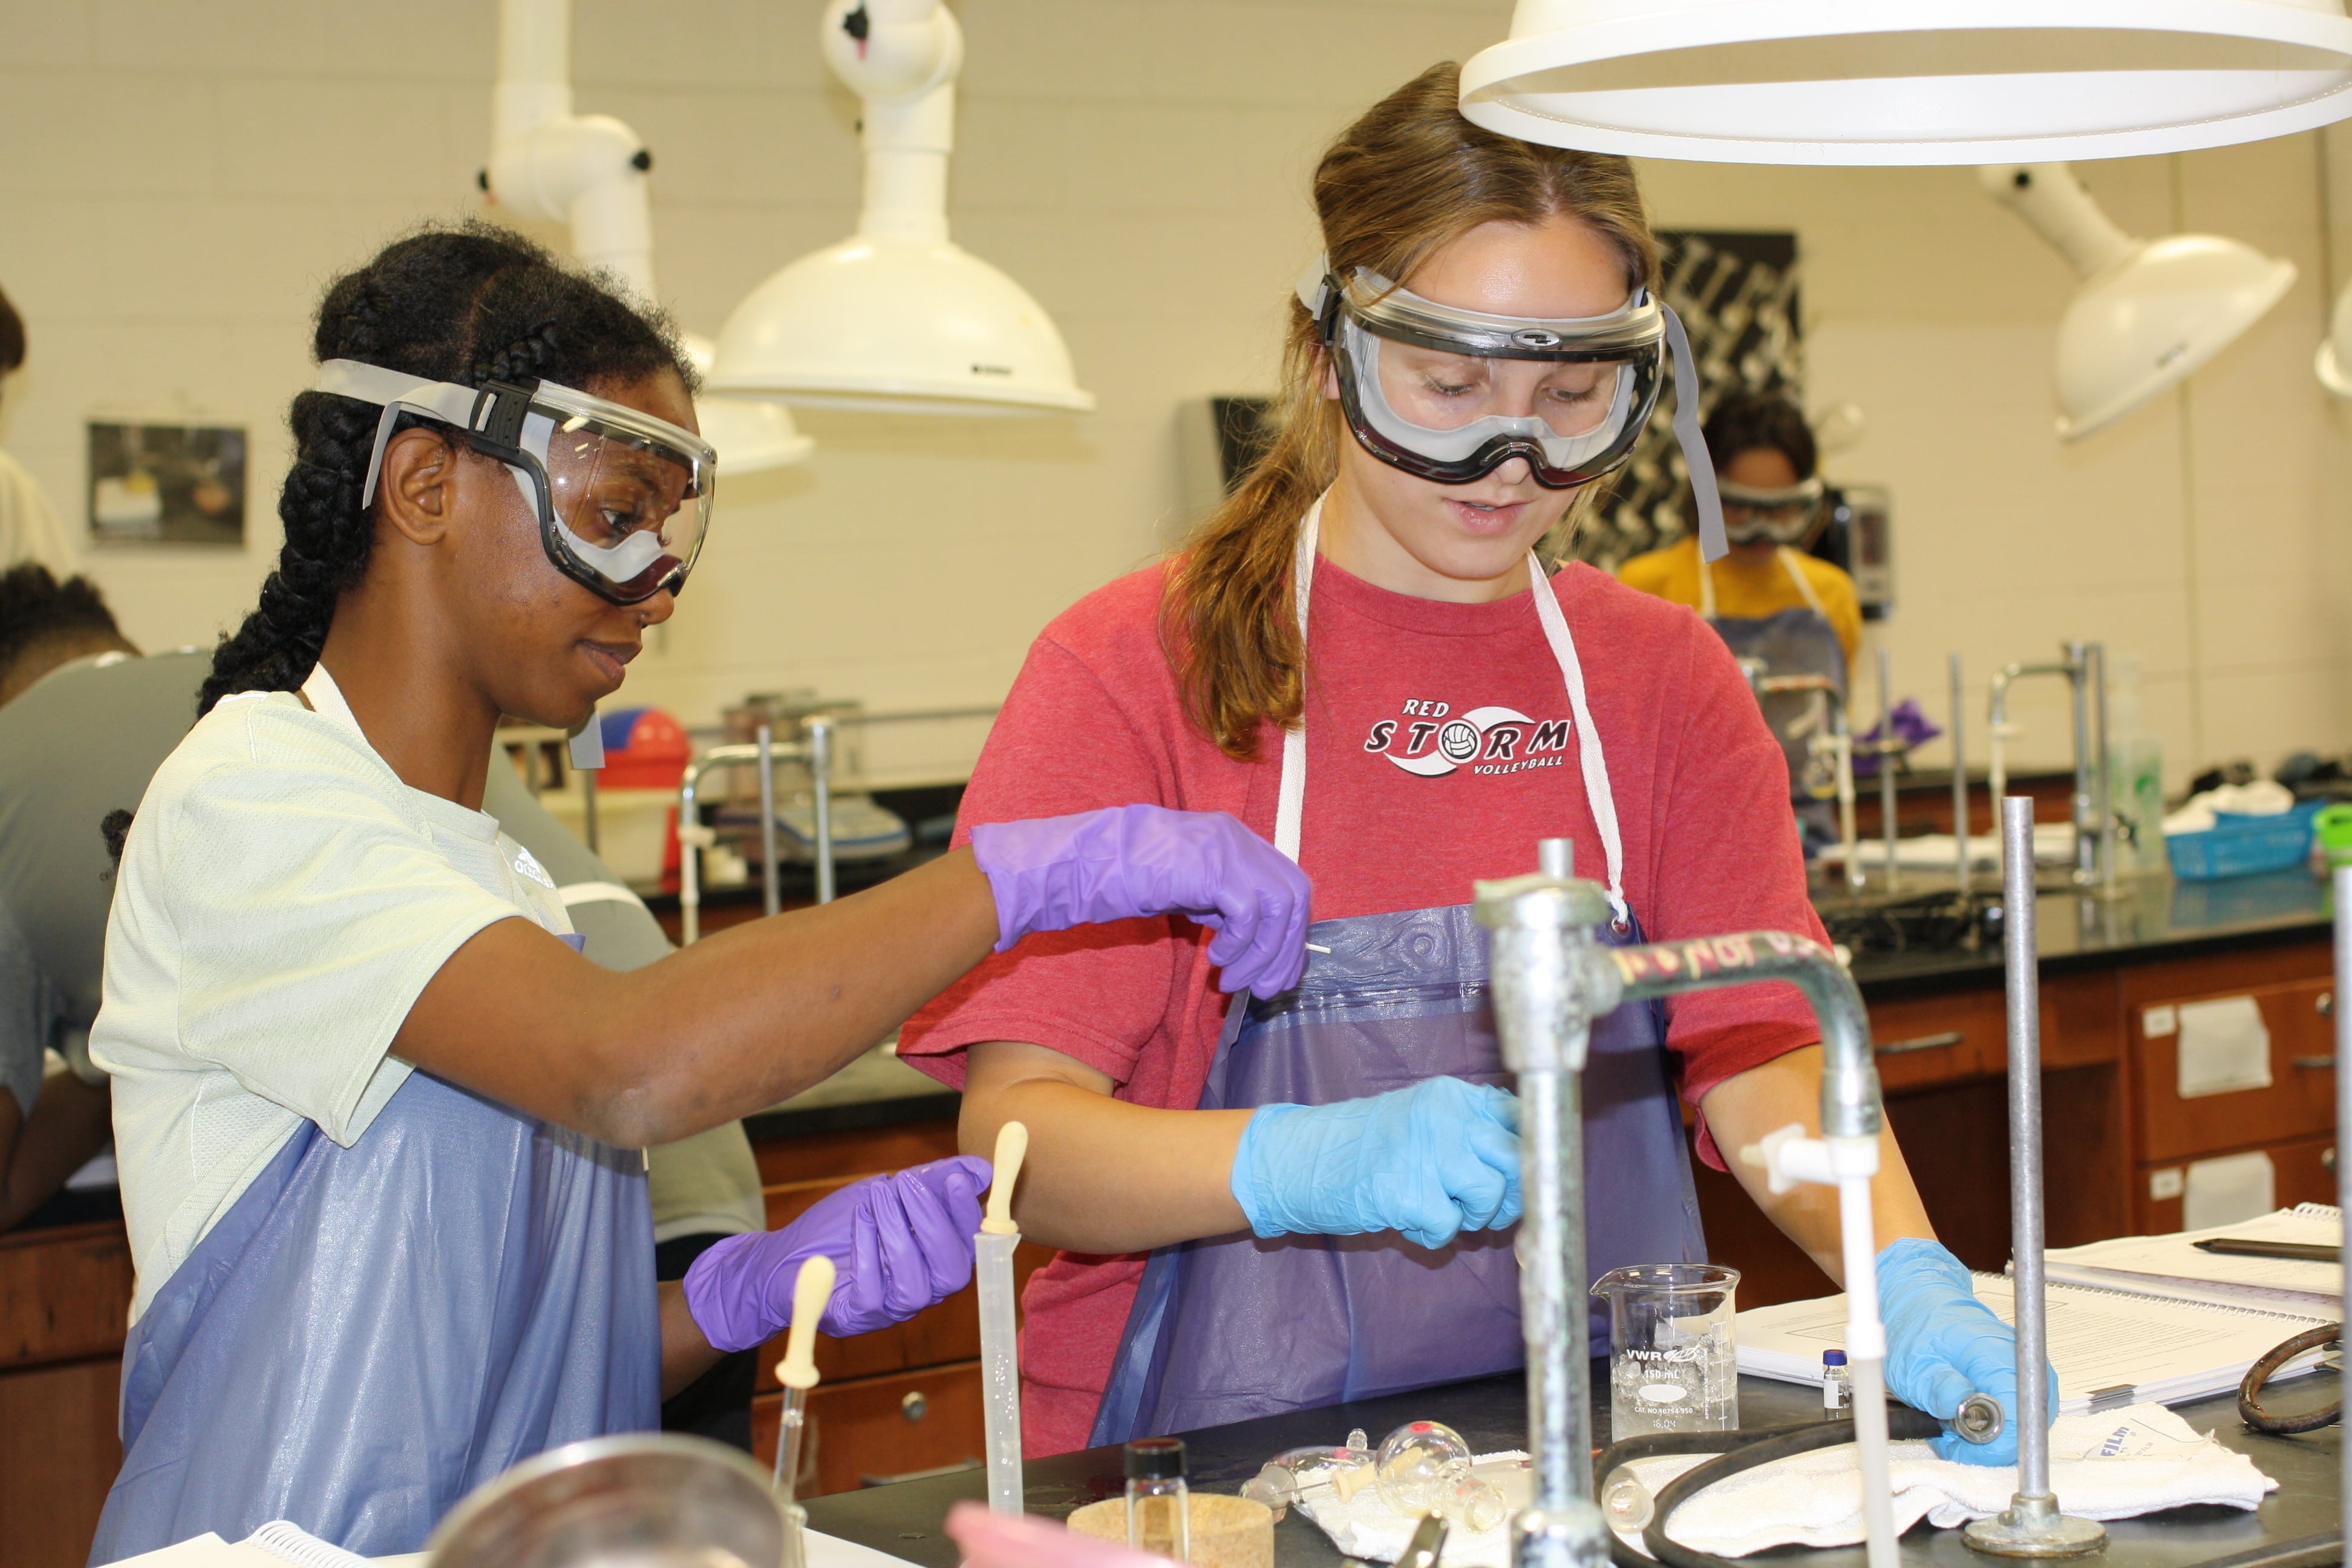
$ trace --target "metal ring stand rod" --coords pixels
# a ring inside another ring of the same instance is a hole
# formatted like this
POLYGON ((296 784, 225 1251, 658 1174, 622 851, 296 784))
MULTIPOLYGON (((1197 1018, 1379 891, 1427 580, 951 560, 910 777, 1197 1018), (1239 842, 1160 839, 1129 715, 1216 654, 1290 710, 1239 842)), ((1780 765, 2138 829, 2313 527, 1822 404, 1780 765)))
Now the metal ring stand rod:
MULTIPOLYGON (((2335 868, 2332 873, 2335 968, 2335 1027, 2337 1063, 2352 1062, 2352 1006, 2347 1006, 2347 987, 2352 987, 2352 864, 2335 868)), ((2337 1149, 2345 1148, 2347 1132, 2352 1132, 2352 1070, 2336 1072, 2337 1149)), ((2339 1211, 2352 1214, 2352 1160, 2336 1160, 2339 1211)), ((2351 1506, 2341 1500, 2352 1500, 2352 1444, 2341 1444, 2340 1507, 2351 1506)))
POLYGON ((1884 646, 1875 650, 1880 716, 1875 753, 1877 758, 1885 864, 1885 891, 1891 897, 1896 892, 1899 827, 1895 763, 1897 757, 1892 721, 1893 704, 1889 651, 1884 646))
POLYGON ((2050 1487, 2048 1441, 2050 1419, 2047 1376, 2040 1030, 2033 855, 2033 800, 2021 795, 1999 801, 2004 851, 2004 955, 2007 983, 2011 1194, 2020 1488, 2003 1514, 1970 1523, 1963 1533, 1966 1545, 1982 1553, 2012 1557, 2072 1557, 2099 1551, 2106 1541, 2103 1524, 2063 1514, 2050 1487))
POLYGON ((1957 896, 1964 902, 1969 898, 1971 878, 1969 789, 1967 776, 1964 731, 1965 688, 1961 654, 1956 650, 1948 655, 1950 689, 1949 729, 1952 803, 1956 845, 1955 871, 1957 896))

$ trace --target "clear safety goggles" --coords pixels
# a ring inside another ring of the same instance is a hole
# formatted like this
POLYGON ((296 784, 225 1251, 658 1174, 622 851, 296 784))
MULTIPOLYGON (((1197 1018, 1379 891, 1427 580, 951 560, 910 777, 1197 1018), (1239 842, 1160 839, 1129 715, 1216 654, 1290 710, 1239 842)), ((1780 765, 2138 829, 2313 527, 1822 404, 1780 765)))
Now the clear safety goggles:
POLYGON ((628 605, 682 588, 706 537, 715 482, 715 450, 694 433, 635 409, 550 382, 487 383, 479 388, 423 379, 363 363, 339 359, 323 363, 313 389, 383 406, 363 489, 362 506, 372 504, 385 447, 402 414, 420 416, 450 427, 471 449, 507 466, 537 517, 547 558, 564 574, 613 604, 628 605))
POLYGON ((1364 268, 1342 281, 1321 260, 1300 279, 1297 291, 1330 354, 1344 414, 1357 440, 1372 455, 1409 473, 1442 484, 1472 484, 1515 458, 1524 459, 1538 485, 1568 489, 1604 476, 1628 461, 1659 399, 1667 352, 1672 352, 1678 388, 1674 424, 1695 479, 1703 552, 1710 561, 1724 553, 1721 520, 1696 417, 1696 381, 1685 334, 1672 310, 1643 290, 1607 316, 1553 320, 1499 316, 1431 301, 1364 268))
POLYGON ((1743 485, 1717 477, 1727 539, 1739 544, 1769 542, 1799 549, 1810 543, 1825 520, 1823 482, 1817 475, 1795 486, 1769 488, 1743 485))

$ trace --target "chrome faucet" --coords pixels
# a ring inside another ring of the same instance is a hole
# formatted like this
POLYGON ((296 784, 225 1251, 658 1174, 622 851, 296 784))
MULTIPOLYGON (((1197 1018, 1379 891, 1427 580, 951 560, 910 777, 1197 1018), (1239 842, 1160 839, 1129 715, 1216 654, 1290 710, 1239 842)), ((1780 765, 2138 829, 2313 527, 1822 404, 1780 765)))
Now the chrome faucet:
POLYGON ((1533 1475, 1531 1504, 1512 1520, 1512 1568, 1602 1568, 1610 1559, 1610 1531, 1593 1500, 1581 1083, 1592 1024, 1624 1002, 1769 980, 1794 984, 1813 1007, 1824 1046, 1818 1138, 1791 1123, 1739 1155, 1768 1169, 1775 1193, 1804 1181, 1837 1188, 1847 1304, 1846 1346, 1854 1375, 1854 1429, 1860 1450, 1868 1568, 1895 1568, 1884 1377, 1885 1332, 1878 1314, 1871 1190, 1883 1115, 1868 1018, 1856 985, 1829 950, 1795 934, 1768 931, 1622 948, 1602 946, 1595 932, 1612 913, 1603 889, 1572 875, 1571 844, 1554 838, 1539 844, 1538 872, 1475 886, 1475 920, 1488 931, 1494 1011, 1503 1060, 1518 1077, 1524 1209, 1518 1242, 1533 1475))
POLYGON ((2014 680, 2035 677, 2063 677, 2069 681, 2073 706, 2072 732, 2074 777, 2070 813, 2075 836, 2073 881, 2079 889, 2098 886, 2112 891, 2115 874, 2114 837, 2106 742, 2107 705, 2104 644, 2071 640, 2061 645, 2063 659, 2051 664, 2009 664, 1992 677, 1989 707, 1989 782, 1991 799, 1998 805, 2006 795, 2005 742, 2017 732, 2007 718, 2008 691, 2014 680))

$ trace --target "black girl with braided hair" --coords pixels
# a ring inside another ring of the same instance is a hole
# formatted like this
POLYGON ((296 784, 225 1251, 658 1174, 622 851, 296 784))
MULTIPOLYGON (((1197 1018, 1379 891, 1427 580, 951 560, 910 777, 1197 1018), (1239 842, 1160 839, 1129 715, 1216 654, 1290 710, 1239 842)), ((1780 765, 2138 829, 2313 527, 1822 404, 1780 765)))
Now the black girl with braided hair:
POLYGON ((1174 912, 1214 928, 1229 988, 1286 989, 1302 964, 1307 889, 1290 864, 1231 818, 1142 805, 1000 826, 964 849, 851 899, 740 926, 625 974, 587 963, 543 868, 478 810, 501 714, 573 730, 617 687, 646 629, 672 615, 706 523, 715 458, 695 432, 691 374, 662 321, 508 232, 475 226, 408 236, 328 289, 314 337, 320 380, 291 408, 297 451, 280 501, 286 544, 254 612, 218 648, 196 725, 156 773, 130 827, 115 889, 92 1057, 113 1076, 118 1157, 138 1279, 123 1377, 124 1460, 90 1558, 100 1564, 212 1531, 231 1541, 280 1517, 365 1556, 415 1552, 467 1490, 544 1447, 656 1424, 659 1395, 784 1327, 800 1264, 827 1255, 839 1278, 820 1327, 845 1335, 901 1320, 966 1283, 987 1163, 965 1156, 844 1188, 783 1231, 727 1238, 657 1289, 640 1152, 775 1103, 833 1072, 987 953, 1030 931, 1174 912))

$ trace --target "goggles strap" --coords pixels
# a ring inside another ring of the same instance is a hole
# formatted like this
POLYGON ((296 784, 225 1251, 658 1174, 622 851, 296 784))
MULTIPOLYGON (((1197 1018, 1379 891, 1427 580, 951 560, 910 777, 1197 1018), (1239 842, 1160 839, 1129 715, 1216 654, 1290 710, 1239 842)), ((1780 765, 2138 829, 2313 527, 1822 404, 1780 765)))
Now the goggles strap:
POLYGON ((1672 426, 1683 451, 1698 512, 1697 528, 1702 561, 1709 563, 1725 556, 1728 552, 1716 477, 1699 426, 1699 384, 1685 329, 1672 307, 1660 300, 1674 363, 1675 405, 1672 426))
POLYGON ((382 459, 397 417, 404 410, 418 413, 466 430, 470 428, 482 395, 478 389, 425 379, 356 361, 337 359, 323 362, 311 390, 381 405, 384 411, 379 420, 363 483, 362 508, 372 504, 380 474, 382 459))

